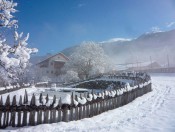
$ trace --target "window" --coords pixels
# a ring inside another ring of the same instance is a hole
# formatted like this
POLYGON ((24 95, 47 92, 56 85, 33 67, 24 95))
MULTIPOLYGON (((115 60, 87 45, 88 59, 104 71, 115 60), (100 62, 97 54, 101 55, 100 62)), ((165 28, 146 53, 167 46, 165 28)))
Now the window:
POLYGON ((51 65, 53 65, 53 62, 51 62, 51 65))
POLYGON ((53 74, 53 71, 51 71, 51 74, 53 74))

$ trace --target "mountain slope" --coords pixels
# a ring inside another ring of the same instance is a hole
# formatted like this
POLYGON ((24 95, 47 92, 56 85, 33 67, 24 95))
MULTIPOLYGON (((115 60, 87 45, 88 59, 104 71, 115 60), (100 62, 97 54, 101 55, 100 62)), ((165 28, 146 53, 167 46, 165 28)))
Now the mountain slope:
MULTIPOLYGON (((167 61, 167 55, 169 59, 170 66, 174 66, 175 64, 175 53, 174 55, 175 47, 175 30, 171 30, 171 31, 152 33, 146 33, 133 40, 124 39, 118 38, 120 39, 111 39, 113 40, 100 42, 104 50, 109 57, 113 59, 113 60, 116 64, 125 63, 132 63, 150 61, 150 56, 152 59, 152 61, 156 61, 165 66, 168 62, 167 61)), ((61 52, 68 56, 70 56, 75 50, 77 46, 79 45, 67 48, 62 51, 61 52)), ((33 57, 32 60, 35 60, 35 57, 33 57)))
MULTIPOLYGON (((171 65, 174 65, 175 55, 174 56, 175 46, 175 30, 171 30, 171 31, 162 32, 152 33, 148 33, 144 34, 137 38, 129 41, 129 40, 124 41, 126 40, 119 41, 121 40, 111 41, 105 41, 100 43, 102 46, 107 55, 108 55, 117 63, 136 63, 138 60, 139 62, 146 61, 150 61, 150 55, 153 60, 163 64, 167 63, 167 54, 169 57, 169 59, 171 63, 171 65)), ((70 55, 75 49, 78 46, 73 46, 75 47, 68 48, 61 51, 67 55, 70 55)))

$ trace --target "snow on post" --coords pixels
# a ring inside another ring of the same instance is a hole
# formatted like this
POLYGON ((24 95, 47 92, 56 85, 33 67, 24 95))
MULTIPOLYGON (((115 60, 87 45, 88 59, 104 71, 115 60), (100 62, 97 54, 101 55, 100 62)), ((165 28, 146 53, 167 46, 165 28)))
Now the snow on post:
POLYGON ((92 94, 88 94, 88 97, 86 98, 88 101, 92 101, 93 99, 93 95, 92 94))
POLYGON ((87 101, 86 98, 81 96, 82 97, 77 97, 78 101, 78 103, 80 103, 82 105, 86 104, 87 101))
POLYGON ((70 94, 66 94, 62 99, 62 104, 66 104, 70 105, 71 103, 71 95, 70 94))

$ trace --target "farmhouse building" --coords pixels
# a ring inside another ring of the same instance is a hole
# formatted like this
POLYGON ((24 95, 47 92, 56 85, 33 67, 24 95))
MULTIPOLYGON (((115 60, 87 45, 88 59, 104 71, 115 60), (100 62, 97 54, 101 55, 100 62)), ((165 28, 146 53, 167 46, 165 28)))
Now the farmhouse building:
POLYGON ((51 78, 49 79, 55 78, 59 75, 62 74, 61 68, 65 65, 64 64, 70 59, 62 53, 57 53, 59 54, 56 54, 42 61, 37 64, 36 64, 38 72, 37 70, 37 74, 38 73, 40 74, 38 75, 41 79, 41 77, 46 77, 51 78))

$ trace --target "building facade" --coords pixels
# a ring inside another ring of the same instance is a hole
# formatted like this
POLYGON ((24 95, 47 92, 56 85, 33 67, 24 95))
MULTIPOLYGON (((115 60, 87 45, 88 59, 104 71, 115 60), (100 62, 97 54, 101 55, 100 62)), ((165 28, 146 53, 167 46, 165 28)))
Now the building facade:
POLYGON ((36 65, 37 71, 36 71, 38 75, 38 80, 43 80, 43 78, 56 79, 59 75, 63 74, 62 73, 61 69, 68 60, 69 62, 69 58, 62 53, 59 53, 46 59, 42 61, 37 64, 36 65))

